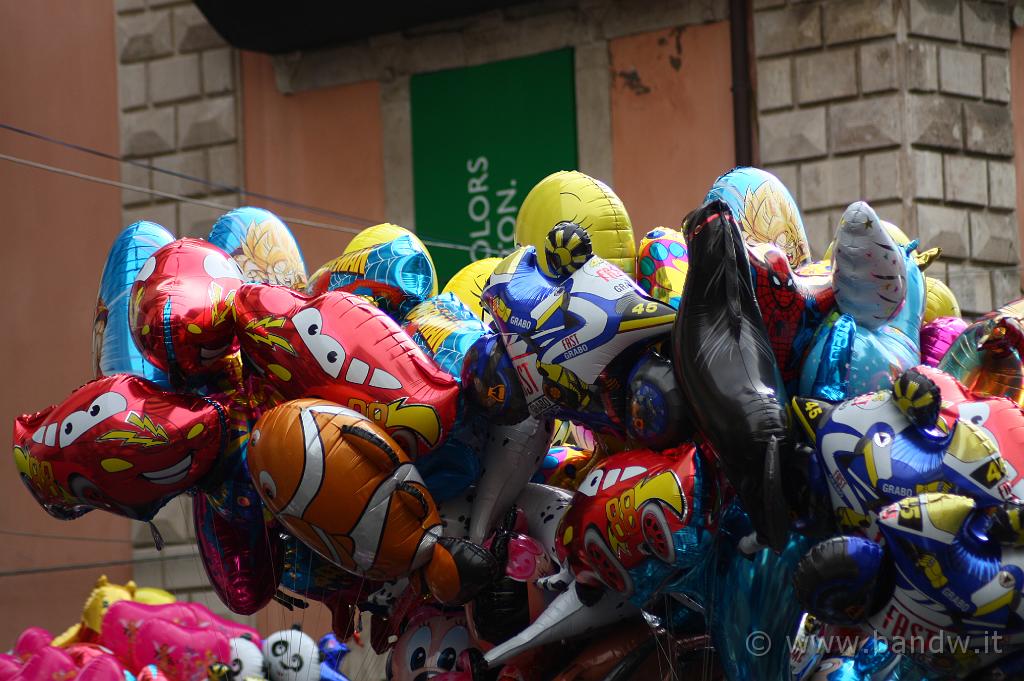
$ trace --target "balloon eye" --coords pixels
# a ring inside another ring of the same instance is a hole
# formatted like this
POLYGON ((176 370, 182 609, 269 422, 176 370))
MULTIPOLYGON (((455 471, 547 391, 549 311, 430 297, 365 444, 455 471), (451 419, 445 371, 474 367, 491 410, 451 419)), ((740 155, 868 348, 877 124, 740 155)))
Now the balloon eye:
POLYGON ((100 409, 99 405, 94 405, 90 408, 89 413, 90 415, 95 417, 100 411, 100 409))
POLYGON ((423 647, 417 647, 413 652, 410 661, 410 669, 413 670, 418 669, 424 666, 426 659, 426 653, 423 647))
POLYGON ((437 666, 442 669, 451 670, 454 668, 456 660, 456 653, 454 648, 448 647, 441 652, 438 658, 437 666))
POLYGON ((329 363, 333 363, 337 361, 338 353, 335 351, 330 351, 327 355, 327 359, 329 363))
POLYGON ((892 438, 888 433, 883 432, 875 433, 874 440, 876 445, 882 447, 888 446, 891 442, 892 438))
POLYGON ((307 335, 313 336, 317 334, 318 332, 318 325, 316 324, 312 324, 308 327, 307 331, 307 335))
POLYGON ((273 643, 271 649, 273 655, 279 657, 283 655, 288 649, 288 642, 280 640, 273 643))
POLYGON ((67 423, 64 428, 64 433, 70 435, 73 429, 73 425, 71 423, 67 423))

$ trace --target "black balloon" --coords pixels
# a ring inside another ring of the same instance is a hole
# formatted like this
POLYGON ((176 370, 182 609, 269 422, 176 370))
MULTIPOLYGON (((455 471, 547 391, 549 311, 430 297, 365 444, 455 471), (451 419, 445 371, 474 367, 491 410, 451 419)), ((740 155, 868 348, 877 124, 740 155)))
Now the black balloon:
POLYGON ((788 421, 783 383, 757 303, 741 229, 725 203, 713 200, 691 215, 686 228, 689 256, 689 266, 681 310, 674 325, 672 338, 675 373, 699 431, 717 453, 731 482, 750 516, 761 540, 780 550, 785 543, 789 513, 783 500, 780 459, 793 448, 788 439, 788 421))

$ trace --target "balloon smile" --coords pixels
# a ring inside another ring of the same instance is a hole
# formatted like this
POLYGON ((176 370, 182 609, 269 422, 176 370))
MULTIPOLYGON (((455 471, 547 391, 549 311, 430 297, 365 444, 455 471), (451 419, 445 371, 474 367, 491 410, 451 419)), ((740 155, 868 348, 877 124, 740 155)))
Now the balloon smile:
POLYGON ((179 483, 187 476, 190 469, 193 456, 190 454, 177 463, 167 468, 156 471, 140 474, 146 479, 154 484, 163 485, 171 485, 179 483))
POLYGON ((208 364, 213 362, 225 354, 230 348, 231 343, 228 343, 216 348, 212 348, 200 347, 200 357, 203 364, 208 364))

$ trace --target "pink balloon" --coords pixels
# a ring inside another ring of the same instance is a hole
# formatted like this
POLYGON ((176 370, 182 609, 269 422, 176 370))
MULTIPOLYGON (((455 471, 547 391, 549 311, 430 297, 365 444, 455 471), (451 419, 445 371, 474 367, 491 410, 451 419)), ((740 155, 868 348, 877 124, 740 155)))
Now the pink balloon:
POLYGON ((29 627, 23 631, 16 641, 13 651, 15 655, 23 660, 27 659, 44 647, 49 646, 53 637, 47 630, 40 627, 29 627))
POLYGON ((0 681, 7 681, 15 677, 21 670, 23 663, 21 659, 13 655, 4 653, 0 653, 0 681))
POLYGON ((160 619, 150 619, 142 624, 138 631, 134 662, 134 669, 154 663, 171 681, 207 681, 209 666, 217 662, 230 663, 230 646, 228 638, 222 633, 212 628, 183 627, 160 619))
POLYGON ((968 326, 967 322, 958 317, 940 317, 921 326, 920 343, 922 363, 934 367, 938 367, 940 361, 952 345, 968 326))
POLYGON ((226 619, 215 614, 204 605, 200 603, 183 603, 182 605, 192 610, 196 618, 198 628, 211 628, 224 634, 228 639, 241 637, 246 638, 253 642, 258 648, 262 642, 259 632, 255 628, 226 619))
POLYGON ((12 677, 12 681, 69 681, 77 675, 78 669, 71 657, 63 649, 47 646, 42 648, 26 662, 18 674, 12 677))
POLYGON ((166 620, 180 625, 195 626, 197 621, 194 611, 185 604, 177 603, 150 605, 126 600, 113 603, 104 616, 100 641, 104 645, 111 649, 116 657, 129 668, 134 668, 135 652, 139 632, 143 624, 152 619, 166 620))
POLYGON ((275 554, 275 540, 269 535, 262 517, 231 522, 215 510, 204 493, 193 498, 193 509, 199 553, 209 579, 221 601, 233 612, 250 616, 265 607, 275 595, 281 576, 281 558, 275 554))
POLYGON ((136 681, 168 681, 167 677, 159 669, 156 665, 147 665, 146 667, 142 668, 136 676, 136 681))
POLYGON ((126 677, 124 676, 125 668, 114 656, 108 654, 104 654, 95 657, 82 667, 78 674, 75 681, 124 681, 126 677))
POLYGON ((64 648, 79 669, 84 667, 97 657, 102 656, 112 656, 113 652, 108 647, 93 643, 75 643, 64 648))

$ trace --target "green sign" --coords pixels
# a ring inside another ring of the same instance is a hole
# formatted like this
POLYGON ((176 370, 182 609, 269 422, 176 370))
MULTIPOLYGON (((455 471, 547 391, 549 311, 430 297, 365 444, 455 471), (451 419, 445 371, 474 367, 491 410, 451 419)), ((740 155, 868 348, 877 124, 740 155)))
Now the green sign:
POLYGON ((466 250, 429 246, 441 284, 471 261, 505 254, 514 248, 514 225, 519 206, 533 185, 554 171, 576 169, 577 157, 573 54, 569 49, 477 66, 412 76, 410 85, 416 233, 423 239, 461 244, 466 250))

